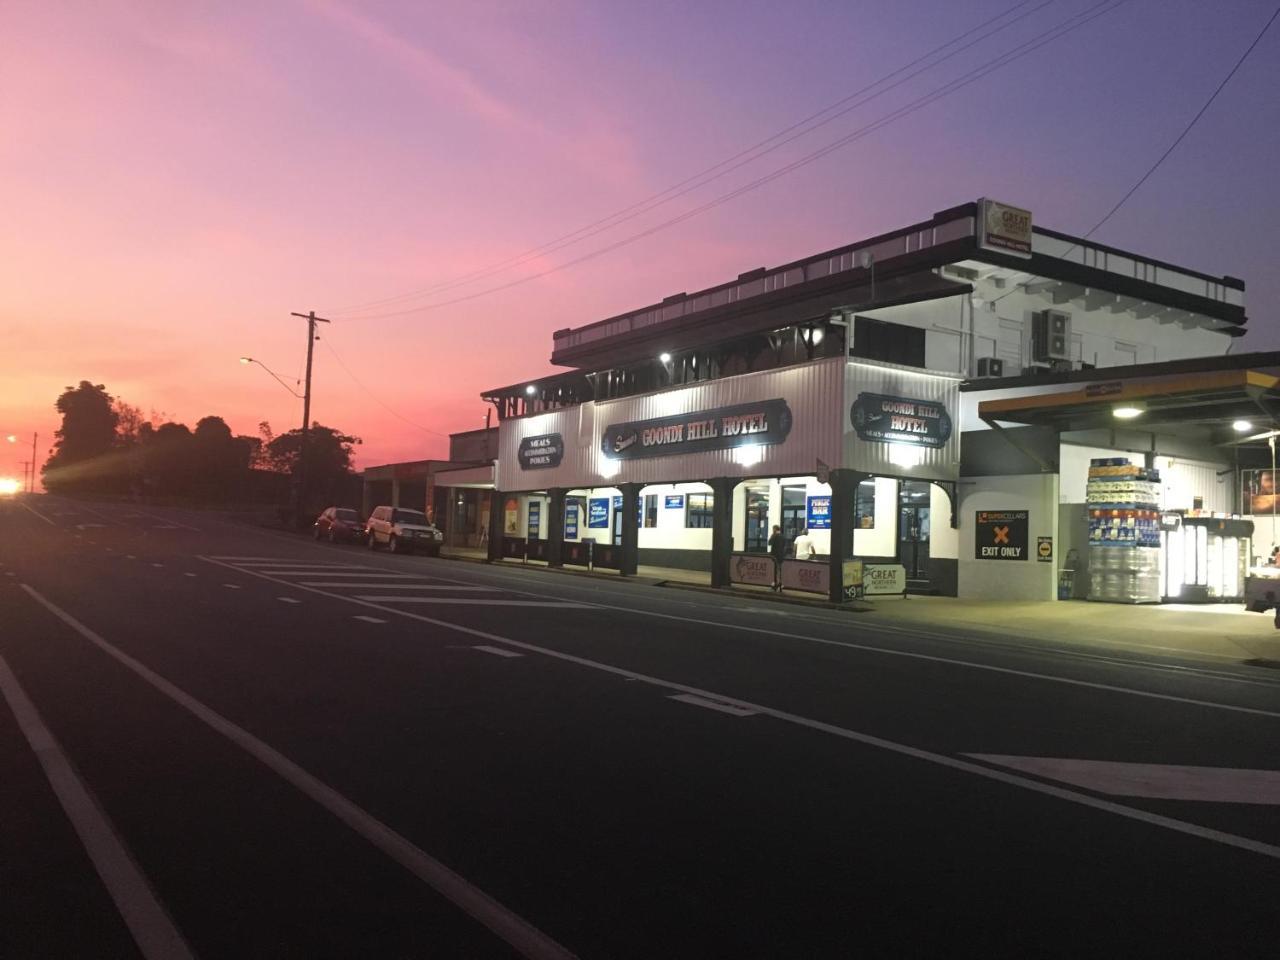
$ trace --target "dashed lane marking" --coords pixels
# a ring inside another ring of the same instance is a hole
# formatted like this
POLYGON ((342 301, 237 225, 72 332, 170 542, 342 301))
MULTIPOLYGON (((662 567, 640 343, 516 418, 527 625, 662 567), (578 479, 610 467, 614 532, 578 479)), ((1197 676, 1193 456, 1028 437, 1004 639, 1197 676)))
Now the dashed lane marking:
POLYGON ((479 598, 361 595, 355 599, 391 603, 508 606, 572 609, 589 609, 588 605, 570 601, 544 601, 479 598))
POLYGON ((278 601, 290 604, 299 604, 302 602, 296 598, 281 596, 276 598, 278 601))
POLYGON ((132 560, 136 559, 136 556, 131 554, 126 554, 126 559, 128 559, 132 560))
MULTIPOLYGON (((193 716, 252 756, 389 857, 506 942, 528 960, 575 960, 574 954, 521 917, 293 761, 119 649, 25 584, 22 588, 41 605, 87 640, 193 716)), ((190 953, 148 954, 148 958, 186 958, 190 953)))
POLYGON ((416 590, 430 591, 434 590, 468 592, 502 592, 501 588, 478 586, 462 586, 451 584, 418 584, 398 582, 383 584, 367 582, 307 582, 299 581, 299 586, 314 587, 379 589, 416 590))
POLYGON ((517 658, 525 656, 518 652, 498 647, 486 645, 475 645, 472 649, 500 657, 507 658, 517 658))
POLYGON ((0 689, 46 776, 58 800, 84 846, 93 865, 130 931, 142 954, 148 960, 189 960, 194 956, 105 813, 94 799, 4 659, 0 656, 0 689))
POLYGON ((388 622, 387 620, 365 615, 356 615, 352 618, 358 620, 365 622, 377 624, 383 624, 388 622))
POLYGON ((19 501, 18 505, 22 507, 32 514, 50 525, 57 526, 57 524, 50 518, 42 514, 26 503, 19 501))
MULTIPOLYGON (((935 752, 738 698, 721 695, 705 689, 503 636, 454 622, 319 590, 310 590, 320 595, 354 603, 456 632, 618 677, 642 682, 661 689, 691 694, 719 703, 740 707, 783 722, 956 771, 1171 831, 1280 860, 1280 846, 1142 810, 983 765, 964 758, 935 752)), ((203 556, 204 561, 217 564, 211 557, 203 556)), ((273 579, 265 574, 253 574, 267 580, 273 579)), ((751 632, 770 633, 775 632, 757 629, 751 632)), ((37 596, 29 587, 23 588, 37 596)), ((1268 712, 1247 710, 1252 713, 1268 712)))
POLYGON ((223 583, 222 586, 226 588, 236 590, 241 589, 240 585, 229 583, 223 583))
POLYGON ((163 568, 165 564, 158 562, 151 562, 151 566, 155 568, 163 568))
POLYGON ((738 717, 745 717, 757 715, 757 711, 691 694, 685 693, 670 696, 669 699, 738 717))
MULTIPOLYGON (((419 575, 394 573, 369 573, 340 571, 336 574, 348 579, 421 579, 419 575)), ((302 569, 288 569, 259 571, 247 570, 244 572, 258 572, 269 573, 274 576, 288 576, 313 577, 325 575, 325 571, 301 568, 302 569)))
POLYGON ((193 572, 184 572, 184 576, 191 578, 197 577, 197 574, 193 572))
POLYGON ((1280 771, 1269 770, 1087 760, 1068 758, 1033 757, 981 754, 967 754, 975 759, 1110 795, 1170 800, 1269 805, 1280 805, 1280 771))

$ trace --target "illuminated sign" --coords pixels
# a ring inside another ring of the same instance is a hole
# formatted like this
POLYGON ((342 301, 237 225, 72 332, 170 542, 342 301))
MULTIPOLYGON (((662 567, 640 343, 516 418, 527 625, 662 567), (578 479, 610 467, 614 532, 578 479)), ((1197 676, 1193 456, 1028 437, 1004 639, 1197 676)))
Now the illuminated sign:
POLYGON ((602 440, 602 451, 608 459, 625 460, 679 455, 752 445, 778 444, 785 441, 792 425, 792 414, 784 399, 772 399, 654 419, 614 424, 605 428, 602 440))
POLYGON ((975 558, 982 560, 1028 560, 1028 536, 1029 512, 1024 510, 1008 511, 977 511, 975 529, 975 558))
POLYGON ((1032 254, 1032 215, 1030 211, 985 198, 979 201, 977 240, 979 247, 1029 259, 1032 254))
POLYGON ((951 417, 941 403, 873 393, 860 393, 851 408, 851 421, 857 435, 863 440, 902 443, 931 448, 943 448, 951 437, 953 428, 951 417))
POLYGON ((561 434, 556 433, 522 438, 518 447, 517 456, 521 469, 545 469, 559 466, 562 460, 564 451, 564 442, 561 434))

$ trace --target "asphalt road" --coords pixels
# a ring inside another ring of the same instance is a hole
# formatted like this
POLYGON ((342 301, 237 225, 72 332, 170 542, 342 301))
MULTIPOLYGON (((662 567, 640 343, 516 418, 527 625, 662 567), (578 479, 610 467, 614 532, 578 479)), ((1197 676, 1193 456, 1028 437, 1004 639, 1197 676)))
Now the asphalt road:
POLYGON ((198 512, 40 497, 0 504, 0 957, 437 957, 1274 956, 1280 917, 1280 676, 1267 670, 1056 650, 1012 636, 999 643, 954 631, 915 634, 856 615, 550 572, 376 553, 238 525, 198 512))

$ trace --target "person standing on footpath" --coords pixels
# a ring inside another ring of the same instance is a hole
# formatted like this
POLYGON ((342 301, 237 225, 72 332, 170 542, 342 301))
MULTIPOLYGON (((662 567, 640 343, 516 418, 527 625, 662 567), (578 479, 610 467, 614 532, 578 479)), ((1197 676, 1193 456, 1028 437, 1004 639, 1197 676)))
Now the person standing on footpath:
POLYGON ((774 562, 774 580, 773 589, 779 592, 781 588, 781 569, 787 547, 787 541, 780 526, 775 525, 771 536, 768 541, 768 548, 774 562))
POLYGON ((814 557, 816 550, 813 540, 807 527, 801 531, 794 541, 794 555, 796 560, 810 560, 814 557))

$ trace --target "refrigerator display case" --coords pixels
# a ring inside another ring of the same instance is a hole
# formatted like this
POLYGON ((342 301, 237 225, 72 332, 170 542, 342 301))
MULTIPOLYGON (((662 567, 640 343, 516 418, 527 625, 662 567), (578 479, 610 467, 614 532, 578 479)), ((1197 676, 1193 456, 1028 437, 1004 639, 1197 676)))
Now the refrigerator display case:
POLYGON ((1235 518, 1173 514, 1166 513, 1160 517, 1163 561, 1161 565, 1161 594, 1166 602, 1196 603, 1238 601, 1243 600, 1250 557, 1250 542, 1253 532, 1253 522, 1235 518))

